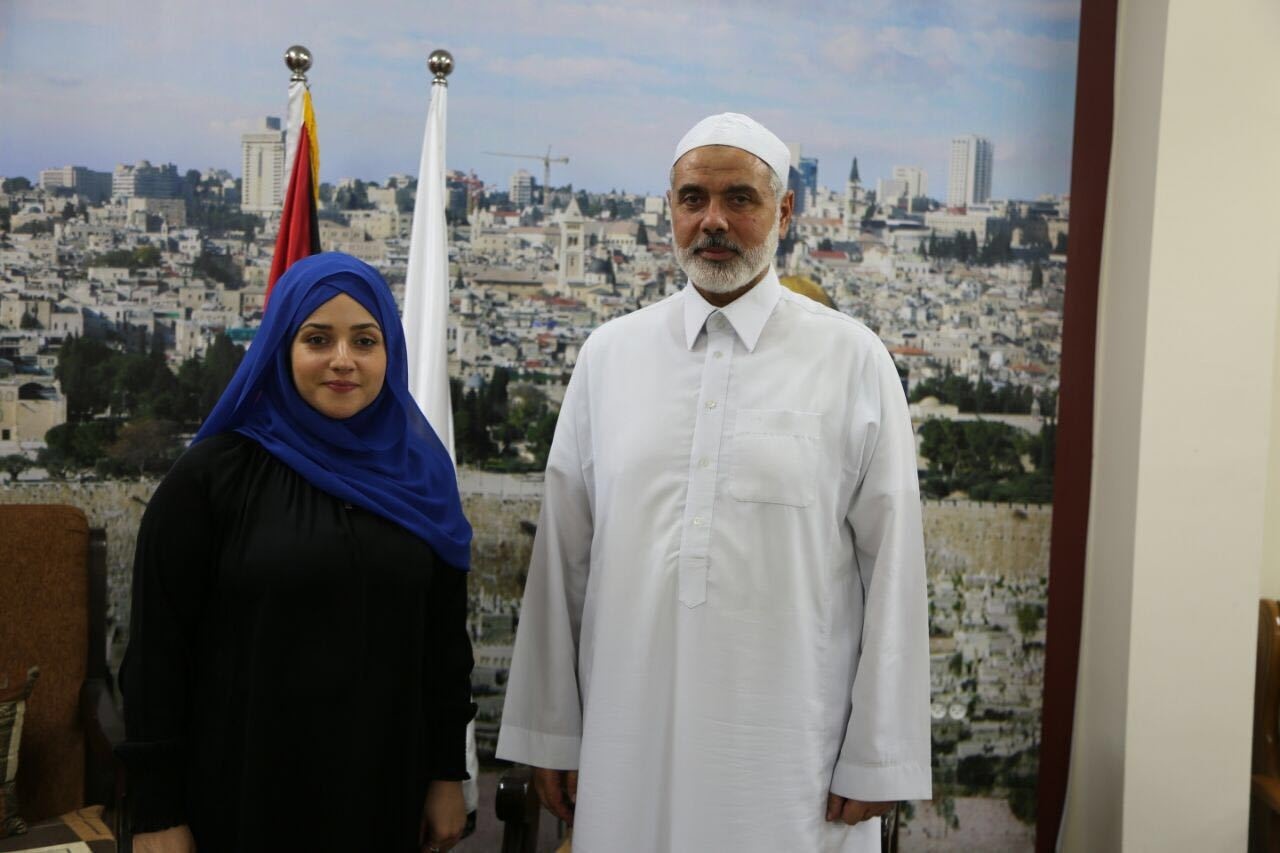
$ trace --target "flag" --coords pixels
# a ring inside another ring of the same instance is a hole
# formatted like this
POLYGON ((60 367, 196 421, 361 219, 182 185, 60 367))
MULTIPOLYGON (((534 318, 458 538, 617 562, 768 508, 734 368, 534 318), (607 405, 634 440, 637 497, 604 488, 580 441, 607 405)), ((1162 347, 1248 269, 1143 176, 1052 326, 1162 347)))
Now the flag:
MULTIPOLYGON (((402 317, 409 360, 409 389, 450 456, 455 461, 451 400, 447 364, 447 320, 449 297, 447 225, 445 218, 445 157, 447 84, 442 77, 433 82, 418 176, 402 317)), ((469 813, 476 813, 479 803, 478 780, 479 767, 475 736, 475 722, 470 721, 466 733, 466 760, 469 779, 463 783, 465 805, 469 813)))
POLYGON ((445 211, 445 140, 447 84, 440 81, 433 83, 419 171, 406 278, 403 317, 409 361, 409 389, 448 452, 454 459, 453 423, 447 367, 448 257, 445 211))
POLYGON ((309 91, 304 81, 291 81, 289 96, 289 121, 286 133, 286 173, 288 181, 278 235, 264 301, 264 310, 276 281, 294 261, 319 252, 318 203, 318 173, 319 159, 314 116, 309 91))

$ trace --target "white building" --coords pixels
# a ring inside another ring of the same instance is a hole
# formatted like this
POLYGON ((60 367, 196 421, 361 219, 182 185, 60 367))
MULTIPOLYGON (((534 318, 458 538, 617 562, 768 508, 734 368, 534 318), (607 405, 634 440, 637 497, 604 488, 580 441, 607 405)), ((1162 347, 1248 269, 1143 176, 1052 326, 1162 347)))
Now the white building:
POLYGON ((160 166, 153 166, 148 160, 142 160, 133 165, 120 164, 116 166, 112 174, 112 196, 119 198, 150 198, 169 199, 182 197, 181 181, 175 165, 171 163, 160 166))
POLYGON ((261 129, 242 134, 242 186, 241 211, 259 213, 278 212, 282 208, 286 178, 284 173, 285 161, 285 135, 279 118, 265 117, 261 129))
POLYGON ((879 204, 892 207, 896 205, 898 201, 904 197, 910 198, 908 181, 898 178, 883 178, 878 181, 876 199, 879 204))
POLYGON ((983 137, 971 134, 952 138, 947 200, 948 207, 963 207, 988 201, 991 194, 993 147, 991 141, 983 137))
POLYGON ((525 170, 519 169, 511 176, 509 188, 511 204, 519 209, 532 204, 533 188, 533 179, 531 174, 525 170))
POLYGON ((63 187, 72 189, 78 194, 84 196, 94 203, 103 201, 112 195, 112 173, 94 171, 82 166, 69 166, 47 169, 40 172, 39 184, 45 191, 63 187))
POLYGON ((907 187, 907 193, 910 198, 919 198, 928 196, 928 189, 927 174, 922 168, 915 166, 893 166, 893 180, 904 181, 907 187))

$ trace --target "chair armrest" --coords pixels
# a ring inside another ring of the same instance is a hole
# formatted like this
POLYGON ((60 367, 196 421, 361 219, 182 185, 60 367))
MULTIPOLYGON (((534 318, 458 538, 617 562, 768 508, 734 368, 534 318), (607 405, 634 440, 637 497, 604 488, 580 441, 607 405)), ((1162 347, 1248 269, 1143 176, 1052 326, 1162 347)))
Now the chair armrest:
POLYGON ((534 853, 536 848, 540 816, 540 802, 532 781, 532 768, 518 765, 513 767, 499 779, 495 799, 495 810, 499 819, 504 822, 502 853, 534 853))
POLYGON ((82 686, 80 696, 80 717, 85 730, 88 747, 95 758, 106 764, 116 764, 114 749, 125 741, 125 725, 116 704, 111 689, 103 679, 87 678, 82 686))
POLYGON ((898 839, 902 802, 897 802, 889 812, 883 816, 881 824, 881 853, 898 853, 898 839))
POLYGON ((108 682, 102 678, 90 677, 81 685, 79 715, 85 734, 86 751, 85 780, 85 803, 106 805, 104 819, 112 829, 121 850, 128 850, 130 841, 125 823, 126 795, 126 777, 124 765, 114 751, 126 740, 125 727, 108 682))

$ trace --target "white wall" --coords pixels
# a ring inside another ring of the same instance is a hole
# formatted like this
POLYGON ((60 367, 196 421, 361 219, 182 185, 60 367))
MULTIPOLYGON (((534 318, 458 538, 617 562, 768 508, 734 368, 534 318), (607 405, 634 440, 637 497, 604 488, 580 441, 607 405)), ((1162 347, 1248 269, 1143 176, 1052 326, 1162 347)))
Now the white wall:
MULTIPOLYGON (((1064 843, 1066 851, 1183 851, 1245 849, 1257 599, 1262 581, 1269 452, 1280 444, 1275 383, 1280 287, 1280 157, 1280 5, 1271 0, 1216 3, 1121 0, 1117 45, 1116 116, 1100 296, 1095 399, 1095 451, 1079 685, 1064 843), (1221 183, 1211 178, 1221 168, 1248 179, 1221 183)), ((1274 459, 1269 473, 1273 500, 1280 503, 1274 459)))

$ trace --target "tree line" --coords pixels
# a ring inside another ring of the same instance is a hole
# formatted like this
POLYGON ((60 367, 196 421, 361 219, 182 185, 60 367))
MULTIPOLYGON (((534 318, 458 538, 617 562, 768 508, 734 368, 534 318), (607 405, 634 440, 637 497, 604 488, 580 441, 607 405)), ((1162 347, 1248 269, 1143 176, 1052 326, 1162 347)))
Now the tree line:
POLYGON ((160 341, 147 352, 127 352, 95 338, 71 336, 61 346, 55 372, 67 400, 68 422, 50 429, 45 437, 47 448, 40 453, 39 463, 54 474, 93 469, 103 475, 163 474, 181 450, 179 435, 194 431, 212 408, 241 361, 245 350, 220 333, 203 356, 185 359, 176 373, 169 367, 160 341))
POLYGON ((476 387, 466 387, 456 378, 450 381, 456 451, 458 463, 501 471, 543 471, 545 467, 558 413, 541 389, 531 384, 511 385, 512 376, 508 368, 495 368, 491 381, 480 381, 476 387), (532 461, 521 456, 521 448, 532 456, 532 461))
POLYGON ((956 405, 961 413, 1030 414, 1034 402, 1039 401, 1042 414, 1051 415, 1055 410, 1055 395, 1047 391, 1037 395, 1032 387, 1005 383, 998 388, 986 379, 980 379, 975 383, 947 369, 943 376, 926 379, 915 385, 909 396, 910 402, 918 402, 931 395, 944 404, 956 405))

